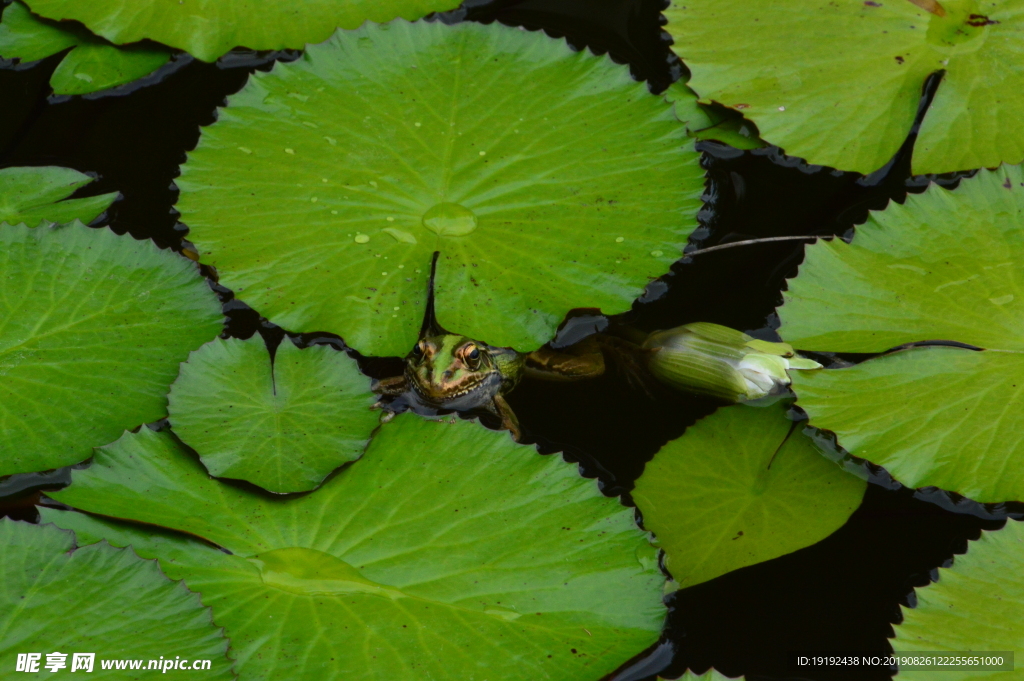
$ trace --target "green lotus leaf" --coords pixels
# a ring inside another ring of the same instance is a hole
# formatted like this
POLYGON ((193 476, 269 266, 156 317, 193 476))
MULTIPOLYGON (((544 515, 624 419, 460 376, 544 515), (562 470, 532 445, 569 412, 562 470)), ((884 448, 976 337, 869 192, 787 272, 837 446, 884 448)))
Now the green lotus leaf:
POLYGON ((354 29, 369 21, 381 23, 400 17, 411 21, 433 13, 457 8, 460 0, 305 0, 296 7, 271 0, 190 0, 176 3, 157 0, 48 0, 28 0, 33 12, 52 19, 76 19, 94 32, 119 45, 149 39, 187 51, 201 60, 211 62, 238 45, 256 50, 301 49, 308 43, 319 43, 328 38, 337 28, 354 29))
POLYGON ((912 160, 914 174, 935 173, 1021 162, 1024 157, 1024 130, 1014 122, 1023 103, 1024 76, 1016 66, 1024 57, 1024 2, 1020 0, 941 0, 942 17, 905 0, 874 2, 851 0, 810 5, 800 0, 674 0, 665 14, 675 50, 693 73, 689 84, 705 102, 717 102, 738 110, 755 123, 765 139, 810 162, 867 174, 889 162, 910 132, 925 80, 932 72, 946 72, 922 124, 912 160))
POLYGON ((221 546, 225 552, 197 539, 73 513, 42 511, 45 519, 76 531, 81 542, 104 538, 116 545, 131 545, 143 557, 159 559, 164 572, 199 592, 230 639, 240 675, 248 678, 388 679, 469 679, 484 673, 492 680, 600 678, 657 640, 665 614, 661 594, 664 583, 649 536, 637 529, 631 510, 604 495, 557 456, 545 457, 473 422, 438 422, 405 415, 382 427, 361 460, 337 473, 313 494, 273 499, 215 481, 166 434, 144 429, 98 451, 90 469, 74 472, 73 485, 52 496, 81 510, 180 530, 221 546))
MULTIPOLYGON (((903 608, 904 622, 894 626, 895 637, 892 643, 894 650, 905 652, 975 651, 982 654, 993 651, 1015 651, 1019 655, 1024 646, 1024 526, 1010 519, 1003 530, 983 533, 979 540, 971 542, 967 554, 956 556, 952 567, 940 569, 938 582, 916 590, 917 604, 916 608, 903 608)), ((942 669, 940 678, 952 681, 1009 681, 1023 678, 1018 658, 1016 671, 1001 672, 942 669)), ((910 679, 936 679, 936 672, 901 669, 898 677, 910 679)))
POLYGON ((142 560, 129 549, 119 549, 103 543, 76 548, 73 534, 50 525, 39 526, 0 518, 0 542, 4 552, 0 567, 0 664, 8 678, 49 678, 52 673, 93 673, 88 678, 140 679, 154 674, 153 670, 135 673, 102 669, 107 659, 143 659, 143 670, 162 654, 190 660, 208 660, 211 666, 205 670, 173 669, 176 679, 234 679, 227 656, 228 641, 212 622, 210 610, 201 603, 198 595, 164 577, 155 561, 142 560), (37 653, 36 674, 16 673, 19 654, 37 653), (75 668, 75 653, 94 653, 92 667, 75 668), (55 667, 47 670, 48 653, 64 653, 64 658, 54 658, 55 667))
POLYGON ((690 132, 697 140, 706 140, 722 142, 740 150, 748 150, 762 148, 768 145, 757 135, 756 131, 743 117, 719 116, 716 111, 715 116, 716 122, 709 126, 690 132))
POLYGON ((168 50, 161 48, 135 47, 119 47, 103 42, 82 44, 71 52, 55 70, 51 78, 51 85, 55 94, 84 94, 106 89, 131 82, 149 74, 170 61, 171 54, 168 50))
POLYGON ((84 198, 64 200, 80 187, 92 182, 94 178, 69 168, 50 166, 37 167, 15 167, 0 169, 0 221, 14 225, 24 223, 31 227, 37 226, 43 220, 62 224, 76 219, 88 224, 106 210, 118 196, 116 192, 84 198))
POLYGON ((976 177, 964 180, 954 192, 932 185, 922 194, 908 196, 905 204, 891 204, 886 210, 872 213, 851 244, 838 240, 810 245, 798 278, 792 281, 779 312, 783 325, 780 331, 789 343, 806 350, 845 352, 881 352, 905 343, 928 340, 953 340, 984 348, 1024 351, 1024 284, 1018 274, 1024 257, 1024 175, 1020 166, 1006 166, 993 171, 982 170, 976 177))
POLYGON ((0 224, 0 474, 28 472, 68 465, 89 457, 93 447, 115 440, 125 428, 165 417, 166 392, 188 352, 220 332, 222 321, 219 302, 190 260, 146 242, 118 236, 106 229, 92 229, 75 222, 64 226, 41 226, 35 229, 0 224))
POLYGON ((699 140, 712 140, 722 142, 741 150, 746 150, 765 147, 766 143, 758 137, 756 129, 739 114, 723 107, 714 107, 699 103, 696 94, 682 82, 675 82, 665 92, 665 100, 674 104, 677 118, 686 124, 690 135, 699 140))
POLYGON ((607 314, 626 310, 652 277, 661 276, 678 257, 695 222, 704 180, 697 156, 671 106, 631 79, 627 69, 585 52, 573 53, 563 41, 498 25, 395 22, 337 34, 325 44, 310 47, 301 60, 255 75, 208 129, 182 169, 179 208, 204 261, 216 266, 224 285, 272 320, 293 331, 333 331, 366 355, 405 355, 415 342, 422 317, 432 252, 441 251, 437 274, 437 314, 442 325, 495 345, 531 350, 549 340, 568 309, 600 306, 607 314))
POLYGON ((5 9, 0 27, 0 55, 7 58, 17 58, 24 62, 31 62, 74 47, 51 76, 50 83, 55 94, 66 95, 86 94, 128 83, 151 73, 171 59, 171 51, 160 46, 146 47, 141 46, 119 47, 98 38, 79 28, 62 26, 38 19, 20 2, 14 2, 5 9))
POLYGON ((369 389, 369 380, 360 373, 354 359, 325 345, 300 350, 287 338, 278 346, 273 360, 258 333, 248 340, 214 340, 191 354, 171 388, 168 409, 173 430, 183 441, 198 452, 207 469, 215 476, 243 479, 277 493, 312 490, 336 467, 361 456, 379 419, 369 408, 376 399, 369 389))
POLYGON ((16 58, 24 62, 37 61, 79 44, 80 35, 72 29, 61 27, 54 23, 38 20, 20 1, 14 1, 3 10, 0 22, 0 55, 9 59, 16 58))
POLYGON ((811 417, 811 423, 837 433, 840 443, 850 452, 886 468, 898 480, 911 487, 936 486, 985 503, 1024 499, 1024 444, 1017 435, 1024 427, 1024 415, 1019 408, 1024 384, 1024 355, 1015 353, 977 352, 954 348, 930 347, 898 352, 843 369, 818 372, 819 376, 794 376, 793 386, 799 397, 798 403, 811 417))
POLYGON ((838 241, 810 246, 799 276, 792 282, 780 312, 783 336, 796 347, 809 350, 872 353, 911 342, 934 340, 956 341, 987 349, 983 353, 959 348, 927 347, 892 353, 847 368, 794 376, 793 386, 813 425, 834 431, 847 451, 887 468, 899 481, 914 487, 935 485, 986 503, 1024 498, 1024 449, 1017 438, 1023 420, 1019 409, 1024 379, 1024 286, 1019 273, 1024 261, 1024 174, 1019 167, 1004 167, 964 180, 955 192, 933 187, 871 216, 850 244, 838 241))
POLYGON ((789 433, 794 423, 786 418, 782 404, 764 408, 741 406, 723 408, 689 428, 684 436, 666 444, 646 467, 632 494, 648 528, 666 553, 666 567, 681 588, 699 584, 740 568, 782 556, 820 541, 842 526, 859 505, 867 485, 826 458, 810 438, 799 432, 789 433))

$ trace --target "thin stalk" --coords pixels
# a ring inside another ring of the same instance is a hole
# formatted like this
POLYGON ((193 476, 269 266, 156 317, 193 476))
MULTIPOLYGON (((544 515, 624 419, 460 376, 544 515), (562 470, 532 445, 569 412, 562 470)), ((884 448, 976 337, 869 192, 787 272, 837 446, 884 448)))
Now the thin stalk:
POLYGON ((830 235, 821 236, 816 235, 812 236, 784 236, 747 240, 722 244, 684 253, 684 257, 716 251, 741 246, 764 243, 785 241, 804 240, 816 240, 822 238, 835 238, 830 235))

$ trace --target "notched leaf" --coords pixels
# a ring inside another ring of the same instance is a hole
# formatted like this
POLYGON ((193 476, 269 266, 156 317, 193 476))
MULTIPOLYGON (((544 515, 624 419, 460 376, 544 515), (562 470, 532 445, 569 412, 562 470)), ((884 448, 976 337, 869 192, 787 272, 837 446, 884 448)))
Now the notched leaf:
POLYGON ((314 346, 301 350, 286 338, 278 345, 273 362, 261 335, 255 334, 249 339, 216 339, 191 354, 170 390, 168 411, 173 430, 184 442, 197 451, 211 475, 246 480, 277 494, 313 490, 334 469, 361 456, 379 419, 369 410, 375 398, 369 389, 369 379, 360 373, 354 359, 328 346, 314 346))
POLYGON ((82 514, 41 509, 44 518, 88 537, 131 546, 143 557, 157 557, 167 574, 201 593, 232 641, 242 675, 257 678, 347 676, 350 670, 372 670, 376 679, 471 678, 485 659, 490 679, 557 679, 602 676, 658 640, 666 612, 661 598, 665 581, 648 534, 636 527, 632 510, 607 497, 557 456, 546 456, 472 422, 435 422, 404 414, 382 427, 362 459, 333 476, 313 494, 273 499, 214 480, 167 434, 144 429, 98 451, 90 469, 75 471, 72 486, 51 496, 84 511, 157 525, 199 536, 231 551, 231 556, 192 539, 82 514))
POLYGON ((879 353, 924 341, 944 341, 945 346, 913 347, 877 357, 847 368, 794 376, 794 387, 813 424, 835 432, 847 451, 885 467, 901 483, 914 487, 936 486, 985 503, 1024 499, 1024 446, 1017 435, 1024 427, 1024 415, 1018 407, 1024 390, 1024 291, 1018 274, 1024 265, 1024 193, 1010 190, 1024 182, 1020 166, 1005 166, 993 171, 983 170, 951 192, 932 184, 925 192, 873 214, 848 245, 840 240, 808 246, 805 263, 785 294, 780 333, 796 347, 827 352, 879 353), (980 353, 962 346, 987 349, 980 353))
POLYGON ((442 326, 495 345, 529 351, 548 342, 570 308, 599 306, 606 314, 627 310, 652 277, 661 276, 678 257, 696 223, 704 174, 684 128, 663 98, 652 95, 622 67, 587 52, 573 53, 563 41, 502 25, 393 22, 341 33, 307 50, 305 58, 253 76, 248 85, 230 100, 219 122, 207 128, 181 171, 179 209, 204 260, 217 266, 223 284, 269 319, 293 331, 331 331, 368 356, 402 356, 415 344, 425 305, 427 276, 434 250, 442 253, 437 276, 437 313, 442 326))

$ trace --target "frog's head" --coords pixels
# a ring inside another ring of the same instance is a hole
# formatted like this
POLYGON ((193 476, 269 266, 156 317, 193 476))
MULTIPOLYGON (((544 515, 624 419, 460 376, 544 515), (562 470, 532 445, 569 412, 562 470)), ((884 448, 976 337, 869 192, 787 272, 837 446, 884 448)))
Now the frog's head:
POLYGON ((422 338, 406 358, 406 377, 410 386, 425 403, 439 408, 465 410, 483 406, 491 402, 496 395, 509 390, 517 384, 523 365, 522 356, 513 349, 490 346, 457 334, 441 333, 422 338))

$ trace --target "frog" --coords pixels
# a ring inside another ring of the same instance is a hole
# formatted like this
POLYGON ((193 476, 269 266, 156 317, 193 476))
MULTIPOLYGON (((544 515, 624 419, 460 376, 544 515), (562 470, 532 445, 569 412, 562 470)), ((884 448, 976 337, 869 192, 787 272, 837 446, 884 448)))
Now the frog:
MULTIPOLYGON (((613 324, 596 309, 577 310, 592 319, 602 320, 575 342, 556 346, 553 342, 526 354, 509 347, 495 346, 443 329, 434 315, 434 279, 439 252, 433 253, 426 308, 418 342, 405 358, 402 375, 373 381, 372 390, 382 396, 373 407, 385 410, 382 420, 387 421, 405 407, 458 411, 484 410, 499 418, 502 426, 520 443, 523 433, 506 397, 525 376, 544 381, 576 381, 596 378, 604 374, 610 357, 626 379, 653 399, 660 384, 678 391, 705 396, 727 403, 755 400, 789 386, 788 369, 810 370, 822 367, 817 362, 801 357, 786 343, 758 340, 742 332, 716 324, 696 322, 665 330, 647 333, 620 322, 613 324)), ((704 249, 708 251, 762 240, 756 240, 704 249)))
POLYGON ((509 430, 516 442, 520 440, 522 435, 518 420, 504 396, 518 384, 524 370, 525 355, 509 347, 495 347, 459 334, 444 331, 422 337, 405 358, 405 369, 402 375, 375 381, 373 391, 392 400, 379 400, 375 407, 385 409, 384 420, 390 420, 395 411, 390 408, 395 398, 402 397, 406 404, 440 410, 468 411, 482 409, 499 418, 503 429, 509 430))
POLYGON ((500 420, 502 429, 508 430, 516 442, 522 441, 522 433, 517 417, 505 398, 519 383, 524 375, 538 380, 564 382, 596 378, 605 372, 606 365, 603 353, 596 343, 585 340, 564 352, 546 346, 526 354, 509 347, 497 347, 459 334, 442 331, 421 338, 404 360, 405 367, 402 375, 375 381, 372 388, 381 398, 373 407, 384 410, 383 421, 389 421, 397 412, 392 406, 424 407, 430 410, 452 410, 460 412, 478 410, 489 412, 500 420))
POLYGON ((442 331, 421 338, 404 360, 405 366, 403 375, 377 380, 373 383, 372 390, 382 397, 373 407, 384 410, 383 421, 390 420, 397 412, 395 406, 425 407, 429 410, 452 410, 460 412, 478 410, 489 412, 500 420, 502 429, 508 430, 516 442, 522 441, 522 432, 516 416, 505 397, 525 375, 537 380, 561 382, 591 379, 602 375, 606 368, 604 355, 597 343, 587 339, 564 352, 547 346, 528 353, 519 352, 513 348, 493 346, 459 334, 442 331))
POLYGON ((604 354, 592 339, 585 339, 564 351, 545 346, 532 352, 521 352, 511 347, 496 346, 444 329, 436 319, 433 293, 437 256, 435 252, 431 268, 426 307, 418 341, 404 359, 404 370, 401 375, 375 380, 372 385, 372 391, 381 396, 373 408, 384 410, 382 421, 387 421, 404 408, 424 408, 428 411, 450 410, 459 412, 482 410, 496 416, 515 441, 521 441, 522 433, 517 417, 505 398, 519 383, 524 376, 546 381, 573 381, 594 378, 605 372, 604 354))

